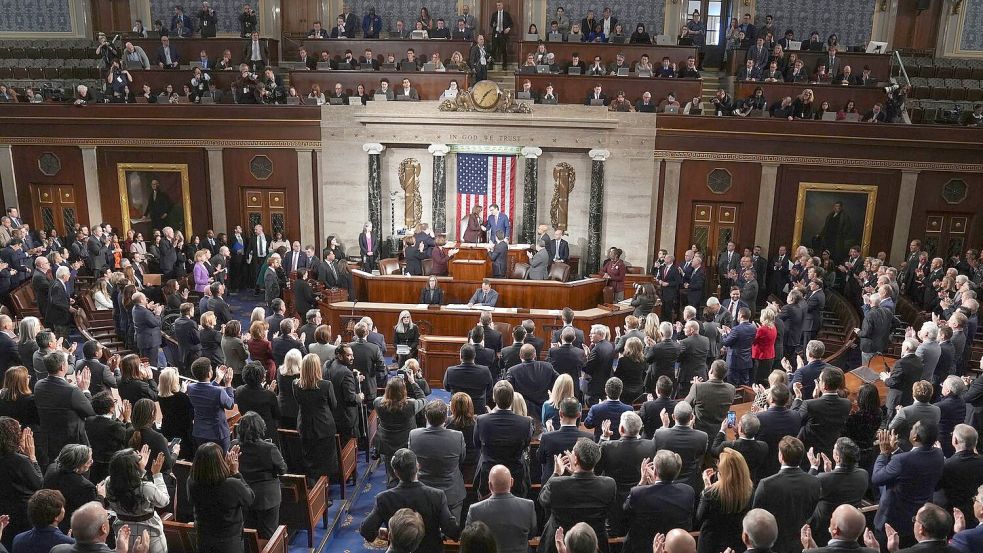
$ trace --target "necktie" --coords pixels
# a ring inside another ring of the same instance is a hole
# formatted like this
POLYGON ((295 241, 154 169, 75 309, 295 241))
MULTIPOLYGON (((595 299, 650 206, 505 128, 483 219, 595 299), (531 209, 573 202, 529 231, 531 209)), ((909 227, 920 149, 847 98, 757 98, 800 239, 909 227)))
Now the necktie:
POLYGON ((483 291, 479 303, 483 304, 485 303, 486 295, 483 291))
POLYGON ((736 321, 737 319, 738 302, 736 302, 732 301, 731 311, 733 321, 736 321))
POLYGON ((501 32, 503 31, 503 20, 502 13, 500 10, 497 15, 497 20, 496 31, 500 33, 501 32))
POLYGON ((559 254, 560 241, 558 240, 556 241, 555 254, 555 259, 560 259, 559 254))
POLYGON ((298 262, 299 254, 295 252, 293 255, 292 260, 292 271, 296 271, 298 262))
POLYGON ((366 234, 366 239, 367 249, 370 253, 371 252, 373 251, 372 244, 372 236, 369 232, 369 234, 366 234))
POLYGON ((169 65, 173 62, 171 62, 171 57, 169 48, 165 48, 164 51, 166 64, 169 65))
POLYGON ((329 268, 335 278, 337 278, 337 275, 334 264, 333 263, 329 263, 329 268))

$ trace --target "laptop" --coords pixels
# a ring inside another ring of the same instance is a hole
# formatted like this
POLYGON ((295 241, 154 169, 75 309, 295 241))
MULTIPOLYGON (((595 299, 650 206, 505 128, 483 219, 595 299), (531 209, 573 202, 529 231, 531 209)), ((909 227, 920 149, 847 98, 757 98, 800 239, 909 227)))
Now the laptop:
POLYGON ((582 71, 581 67, 577 66, 572 66, 568 68, 567 74, 570 75, 581 75, 582 71))
POLYGON ((402 33, 398 31, 390 31, 387 36, 391 39, 402 39, 403 37, 402 33))
POLYGON ((191 61, 190 63, 189 61, 189 66, 192 70, 197 67, 200 68, 202 67, 202 63, 199 61, 191 61))
MULTIPOLYGON (((200 99, 200 103, 204 105, 205 104, 214 104, 215 102, 214 98, 209 94, 205 94, 207 95, 203 95, 200 99)), ((291 98, 288 98, 288 104, 290 99, 291 98)))
POLYGON ((618 36, 611 39, 610 38, 610 43, 619 44, 626 44, 628 41, 628 37, 624 36, 618 36))
POLYGON ((388 101, 388 98, 386 94, 376 94, 373 96, 373 100, 377 102, 384 102, 388 101))
POLYGON ((399 95, 395 96, 396 101, 415 101, 410 96, 404 95, 399 95))
POLYGON ((280 61, 278 65, 281 68, 285 69, 289 71, 295 71, 306 70, 307 66, 303 62, 297 61, 280 61))
POLYGON ((621 67, 617 69, 617 76, 629 76, 629 71, 630 71, 628 67, 621 67))
POLYGON ((351 96, 350 98, 349 96, 349 101, 348 105, 353 106, 361 106, 363 105, 362 98, 358 96, 351 96))
POLYGON ((516 92, 515 98, 518 99, 531 99, 531 95, 529 92, 519 91, 520 92, 516 92))
POLYGON ((846 113, 845 116, 844 120, 848 122, 860 122, 862 116, 858 113, 846 113))
POLYGON ((604 107, 604 100, 602 99, 597 99, 591 98, 590 101, 589 105, 592 106, 599 106, 604 107))
POLYGON ((655 44, 662 46, 674 45, 674 38, 669 35, 656 35, 655 40, 655 44))
POLYGON ((668 114, 678 114, 680 109, 678 106, 672 105, 667 105, 664 109, 663 113, 668 114))
POLYGON ((557 98, 555 95, 554 97, 549 99, 545 98, 541 99, 541 103, 544 104, 554 105, 557 104, 557 98))
POLYGON ((427 31, 423 30, 413 30, 410 35, 410 39, 415 40, 423 40, 428 39, 428 35, 427 31))
POLYGON ((836 113, 829 111, 822 113, 822 117, 821 120, 824 121, 835 121, 836 119, 836 113))
POLYGON ((315 68, 319 71, 327 71, 331 70, 331 63, 329 62, 318 62, 315 68))
POLYGON ((287 97, 286 100, 286 104, 289 105, 300 105, 301 103, 301 98, 299 97, 293 96, 291 97, 287 97))
POLYGON ((539 40, 539 35, 537 34, 525 34, 524 39, 525 41, 530 42, 538 42, 539 40))
POLYGON ((385 63, 380 66, 380 70, 383 71, 396 72, 397 68, 395 63, 385 63))
POLYGON ((653 75, 652 71, 648 69, 642 69, 644 70, 639 70, 636 74, 637 77, 644 78, 651 78, 653 75))
POLYGON ((346 62, 339 62, 337 66, 338 70, 352 70, 352 66, 350 63, 346 62))
POLYGON ((430 62, 426 62, 423 66, 423 67, 422 71, 427 72, 432 72, 436 71, 436 66, 434 63, 430 62))
POLYGON ((524 66, 526 65, 519 67, 517 72, 521 74, 535 74, 537 71, 537 66, 524 66))
POLYGON ((333 97, 329 97, 328 100, 329 105, 344 105, 344 99, 342 98, 333 97))
MULTIPOLYGON (((136 103, 141 104, 143 104, 148 103, 148 99, 145 97, 141 95, 142 96, 137 96, 135 99, 136 103)), ((201 99, 204 100, 204 98, 201 99)), ((205 101, 201 102, 204 103, 204 102, 205 101)))
POLYGON ((548 42, 563 42, 563 37, 562 33, 556 32, 552 32, 548 34, 547 39, 548 42))
POLYGON ((550 73, 550 66, 548 65, 537 65, 535 68, 535 72, 538 74, 546 74, 550 73))
POLYGON ((569 42, 581 42, 582 38, 582 34, 581 33, 577 33, 575 34, 569 34, 567 37, 566 41, 569 42))
POLYGON ((801 50, 802 42, 800 41, 789 41, 787 50, 790 51, 799 51, 801 50))
POLYGON ((159 31, 152 31, 148 30, 146 31, 147 37, 147 39, 159 39, 161 35, 159 31))

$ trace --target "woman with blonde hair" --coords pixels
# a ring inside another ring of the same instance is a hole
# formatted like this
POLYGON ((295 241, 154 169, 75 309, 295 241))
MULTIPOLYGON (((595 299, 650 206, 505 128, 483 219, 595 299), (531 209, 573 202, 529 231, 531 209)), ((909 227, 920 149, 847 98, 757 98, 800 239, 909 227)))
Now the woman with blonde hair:
POLYGON ((752 358, 754 362, 754 370, 751 383, 762 384, 767 381, 768 371, 773 367, 775 359, 775 344, 777 337, 777 329, 775 325, 776 312, 769 307, 762 310, 760 314, 760 325, 758 325, 752 347, 752 358))
POLYGON ((398 321, 394 329, 394 344, 399 351, 401 345, 408 349, 406 353, 399 354, 397 357, 397 364, 401 365, 409 358, 417 358, 417 349, 420 337, 420 331, 418 326, 413 323, 411 313, 407 310, 402 310, 399 315, 398 321))
POLYGON ((261 322, 265 321, 265 307, 258 306, 253 309, 250 316, 250 328, 252 323, 257 321, 261 322))
POLYGON ((160 371, 158 388, 159 392, 158 402, 162 417, 161 432, 169 441, 179 437, 188 446, 183 449, 183 458, 190 459, 194 453, 192 434, 194 411, 192 403, 186 393, 186 388, 181 382, 177 368, 169 367, 160 371))
POLYGON ((450 57, 450 62, 447 66, 448 70, 466 72, 470 70, 468 65, 464 59, 463 55, 458 51, 453 51, 450 57))
POLYGON ((769 405, 769 393, 772 387, 778 384, 789 386, 788 373, 781 369, 774 369, 769 375, 767 380, 768 384, 767 389, 764 385, 754 384, 752 387, 756 393, 755 397, 752 404, 752 411, 755 412, 767 409, 769 405))
POLYGON ((96 310, 110 310, 114 308, 109 287, 109 280, 105 277, 98 277, 92 290, 92 299, 95 306, 96 310))
POLYGON ((226 363, 222 345, 223 338, 221 329, 217 324, 217 318, 214 312, 210 311, 206 311, 199 317, 200 325, 198 334, 201 350, 201 356, 208 358, 211 362, 214 369, 226 363))
POLYGON ((299 350, 293 348, 286 354, 283 365, 279 369, 276 377, 278 397, 281 415, 279 428, 295 429, 297 423, 298 405, 294 393, 294 382, 300 378, 303 357, 299 350))
POLYGON ((644 395, 643 379, 647 369, 647 365, 644 353, 644 347, 641 339, 633 336, 626 341, 624 350, 619 359, 613 375, 621 379, 623 383, 623 392, 620 399, 629 405, 633 404, 639 397, 644 395))
POLYGON ((551 420, 553 429, 560 429, 559 405, 562 400, 571 397, 575 397, 573 379, 569 374, 563 373, 555 380, 547 402, 544 403, 542 409, 542 420, 544 425, 551 420))
POLYGON ((297 429, 300 435, 306 475, 315 481, 321 476, 334 474, 337 470, 337 453, 335 443, 336 426, 332 411, 338 406, 332 384, 322 379, 322 370, 319 357, 314 354, 306 354, 301 363, 299 379, 292 383, 293 393, 298 406, 297 421, 297 429))
POLYGON ((651 312, 645 316, 644 323, 644 327, 643 331, 646 336, 651 338, 655 341, 659 341, 658 334, 658 330, 660 326, 660 320, 658 314, 651 312))
POLYGON ((750 508, 753 489, 753 484, 747 464, 742 454, 731 448, 724 448, 720 455, 716 471, 710 468, 703 472, 704 487, 695 518, 700 524, 699 553, 716 553, 725 549, 739 550, 742 546, 742 524, 744 516, 750 508), (715 471, 717 478, 716 482, 711 482, 715 471))

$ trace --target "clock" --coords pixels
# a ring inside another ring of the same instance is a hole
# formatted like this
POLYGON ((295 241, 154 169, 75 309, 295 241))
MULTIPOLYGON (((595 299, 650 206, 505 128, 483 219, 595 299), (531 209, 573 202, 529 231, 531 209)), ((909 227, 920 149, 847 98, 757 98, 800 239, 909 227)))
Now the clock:
POLYGON ((488 80, 477 82, 471 89, 471 94, 475 107, 483 111, 490 111, 495 110, 499 102, 501 91, 499 87, 495 82, 488 80))

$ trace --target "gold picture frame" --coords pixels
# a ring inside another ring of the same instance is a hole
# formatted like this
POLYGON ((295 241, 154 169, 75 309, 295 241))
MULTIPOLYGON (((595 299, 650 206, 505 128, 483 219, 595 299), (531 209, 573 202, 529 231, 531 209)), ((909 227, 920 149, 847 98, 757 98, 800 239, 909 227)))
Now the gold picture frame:
MULTIPOLYGON (((849 225, 852 236, 840 239, 842 245, 840 253, 841 259, 847 248, 858 243, 861 247, 861 254, 865 256, 869 255, 877 193, 877 186, 867 185, 801 182, 798 189, 793 240, 793 251, 805 242, 804 233, 814 233, 817 227, 822 230, 828 213, 816 209, 817 204, 832 206, 833 201, 843 202, 843 209, 850 218, 863 214, 862 224, 853 222, 849 225), (861 207, 861 195, 863 203, 861 207)), ((805 245, 814 249, 817 256, 822 252, 811 239, 805 245)), ((838 252, 832 252, 835 258, 838 252)))
MULTIPOLYGON (((152 232, 153 228, 151 222, 139 211, 145 208, 151 185, 151 180, 155 178, 161 182, 160 188, 168 195, 174 194, 176 188, 180 190, 180 198, 173 200, 173 203, 181 206, 182 212, 171 225, 175 231, 181 230, 188 240, 192 233, 192 221, 188 164, 117 163, 117 170, 121 212, 121 228, 124 235, 131 229, 144 226, 152 232), (177 222, 181 223, 184 228, 178 228, 177 222), (138 212, 138 216, 134 217, 134 209, 138 212)), ((143 230, 145 240, 151 241, 152 236, 143 230)))

